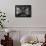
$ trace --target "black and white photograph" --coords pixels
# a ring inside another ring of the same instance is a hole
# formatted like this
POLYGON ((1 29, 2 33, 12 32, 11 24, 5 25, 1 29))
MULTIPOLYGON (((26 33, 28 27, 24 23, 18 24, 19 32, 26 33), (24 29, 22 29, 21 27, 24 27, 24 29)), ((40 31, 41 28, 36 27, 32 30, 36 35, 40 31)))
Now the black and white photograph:
POLYGON ((46 0, 0 0, 0 46, 46 46, 46 0))
POLYGON ((15 16, 18 17, 31 17, 31 5, 16 5, 15 8, 15 16))

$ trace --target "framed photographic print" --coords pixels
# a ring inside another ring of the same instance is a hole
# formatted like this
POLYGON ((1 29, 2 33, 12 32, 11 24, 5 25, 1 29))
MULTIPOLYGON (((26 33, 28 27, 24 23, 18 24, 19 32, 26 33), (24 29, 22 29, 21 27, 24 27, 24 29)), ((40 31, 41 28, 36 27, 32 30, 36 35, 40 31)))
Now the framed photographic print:
POLYGON ((15 8, 15 17, 31 17, 31 5, 16 5, 15 8))

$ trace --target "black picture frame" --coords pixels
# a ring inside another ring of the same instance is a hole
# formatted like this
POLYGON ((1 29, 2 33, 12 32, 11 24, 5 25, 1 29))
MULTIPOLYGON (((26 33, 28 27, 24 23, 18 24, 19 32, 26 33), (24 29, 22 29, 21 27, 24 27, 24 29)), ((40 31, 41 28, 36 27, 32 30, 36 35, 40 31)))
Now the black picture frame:
POLYGON ((16 5, 15 8, 15 17, 31 17, 32 14, 30 13, 32 13, 31 8, 32 10, 31 5, 16 5))

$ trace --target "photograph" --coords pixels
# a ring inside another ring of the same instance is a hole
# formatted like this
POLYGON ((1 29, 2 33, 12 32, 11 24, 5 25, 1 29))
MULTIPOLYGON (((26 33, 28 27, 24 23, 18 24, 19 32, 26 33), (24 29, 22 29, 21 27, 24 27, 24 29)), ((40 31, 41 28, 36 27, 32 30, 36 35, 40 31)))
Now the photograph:
POLYGON ((31 17, 31 5, 16 5, 15 8, 15 17, 31 17))
POLYGON ((46 0, 0 0, 0 46, 46 46, 46 0))

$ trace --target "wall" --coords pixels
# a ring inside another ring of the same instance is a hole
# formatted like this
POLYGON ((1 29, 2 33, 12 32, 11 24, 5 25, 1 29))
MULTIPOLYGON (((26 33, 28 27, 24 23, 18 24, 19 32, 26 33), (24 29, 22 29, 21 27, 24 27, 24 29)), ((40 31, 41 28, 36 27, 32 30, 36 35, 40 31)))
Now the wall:
POLYGON ((0 10, 4 11, 5 13, 6 11, 7 18, 9 21, 9 23, 7 22, 8 23, 4 26, 9 27, 46 27, 46 7, 45 3, 46 5, 46 0, 0 0, 0 10), (20 5, 27 4, 32 4, 32 17, 30 18, 16 18, 15 15, 15 5, 19 5, 17 4, 22 4, 20 5))
MULTIPOLYGON (((1 11, 6 12, 7 19, 9 20, 9 24, 8 21, 5 25, 7 28, 8 26, 8 30, 10 26, 10 29, 14 29, 16 31, 22 31, 20 32, 23 36, 23 34, 27 33, 26 34, 29 32, 34 31, 46 31, 46 0, 32 0, 32 3, 31 0, 0 0, 0 10, 3 10, 1 11), (16 18, 15 15, 15 5, 19 5, 17 4, 23 4, 21 5, 26 4, 32 4, 32 17, 30 18, 16 18), (24 33, 23 32, 23 31, 27 31, 24 33), (11 28, 12 27, 14 28, 11 28), (15 29, 15 27, 16 27, 16 28, 15 29), (18 27, 18 28, 17 29, 17 27, 18 27), (20 28, 19 29, 19 27, 20 27, 20 28), (26 28, 23 28, 24 27, 26 28)), ((46 33, 46 32, 45 32, 45 33, 46 33)))

